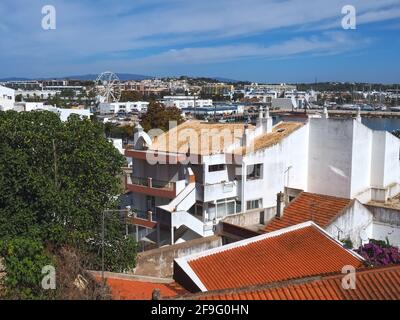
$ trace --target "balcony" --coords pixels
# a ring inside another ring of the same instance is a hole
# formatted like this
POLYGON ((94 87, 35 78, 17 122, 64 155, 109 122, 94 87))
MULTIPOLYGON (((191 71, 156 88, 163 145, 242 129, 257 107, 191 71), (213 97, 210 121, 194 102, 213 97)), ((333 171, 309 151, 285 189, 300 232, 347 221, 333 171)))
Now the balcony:
POLYGON ((145 227, 145 228, 152 229, 156 227, 157 223, 156 215, 150 211, 143 211, 136 209, 132 209, 132 210, 131 214, 126 217, 126 223, 130 225, 145 227))
POLYGON ((132 192, 137 193, 145 194, 146 195, 165 198, 172 199, 177 195, 177 191, 176 182, 171 182, 158 180, 147 177, 148 178, 133 176, 135 175, 126 175, 126 181, 127 189, 132 192))
POLYGON ((202 186, 203 190, 200 194, 202 198, 201 201, 207 202, 216 201, 222 199, 231 198, 239 196, 238 193, 240 191, 240 187, 238 187, 238 181, 231 181, 229 182, 224 182, 213 184, 206 184, 202 186))

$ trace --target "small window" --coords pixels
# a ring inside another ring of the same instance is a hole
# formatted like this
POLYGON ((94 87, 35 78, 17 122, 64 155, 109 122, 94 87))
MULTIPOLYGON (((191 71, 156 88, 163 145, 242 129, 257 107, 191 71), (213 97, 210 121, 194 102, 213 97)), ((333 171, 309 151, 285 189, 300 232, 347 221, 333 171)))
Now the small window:
POLYGON ((254 164, 256 165, 251 165, 247 166, 247 179, 250 180, 262 179, 262 171, 263 165, 261 164, 254 164))
POLYGON ((262 199, 256 199, 258 200, 253 200, 247 201, 247 210, 257 209, 262 208, 262 199))
POLYGON ((225 170, 225 164, 220 164, 216 165, 211 165, 208 167, 208 171, 211 172, 221 171, 225 170))

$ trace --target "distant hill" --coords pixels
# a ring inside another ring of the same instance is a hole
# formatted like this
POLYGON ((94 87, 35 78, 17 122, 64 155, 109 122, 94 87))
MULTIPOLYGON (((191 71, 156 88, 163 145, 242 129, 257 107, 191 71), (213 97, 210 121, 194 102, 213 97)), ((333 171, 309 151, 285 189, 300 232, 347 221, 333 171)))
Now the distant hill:
MULTIPOLYGON (((134 74, 116 73, 119 78, 119 79, 124 81, 129 80, 141 80, 150 79, 153 77, 142 75, 134 74)), ((61 79, 80 80, 96 80, 98 76, 98 74, 87 74, 85 75, 77 75, 62 77, 58 79, 61 79)))
POLYGON ((220 77, 213 77, 210 79, 218 80, 216 81, 227 83, 232 83, 247 82, 247 81, 236 80, 220 77))
MULTIPOLYGON (((90 80, 96 80, 98 76, 98 74, 87 74, 83 75, 75 75, 60 77, 38 78, 26 78, 12 77, 0 79, 0 82, 11 81, 20 81, 41 80, 53 80, 51 79, 60 80, 68 79, 71 80, 83 80, 81 81, 90 80)), ((124 81, 129 80, 141 80, 149 79, 153 78, 149 76, 133 74, 117 73, 117 75, 120 79, 124 81)))
POLYGON ((27 81, 31 80, 27 78, 11 77, 10 78, 6 78, 0 79, 0 82, 13 81, 27 81))
MULTIPOLYGON (((99 74, 85 74, 83 75, 72 75, 60 77, 35 78, 11 77, 0 79, 0 82, 13 81, 20 81, 41 80, 49 80, 53 79, 58 80, 64 80, 64 79, 85 81, 96 80, 99 74)), ((124 73, 117 73, 118 78, 123 81, 132 80, 139 80, 137 81, 149 79, 155 78, 153 77, 144 75, 124 73)), ((220 77, 187 77, 194 79, 207 79, 216 81, 220 82, 231 83, 238 83, 243 81, 236 80, 220 77)), ((175 77, 178 78, 180 77, 175 77)))

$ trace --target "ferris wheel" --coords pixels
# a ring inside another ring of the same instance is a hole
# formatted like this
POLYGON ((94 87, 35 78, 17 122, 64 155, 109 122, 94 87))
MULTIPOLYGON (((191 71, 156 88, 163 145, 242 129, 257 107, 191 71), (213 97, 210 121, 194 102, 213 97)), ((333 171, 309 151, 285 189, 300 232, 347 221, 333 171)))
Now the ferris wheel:
POLYGON ((95 82, 95 90, 99 101, 103 103, 107 103, 118 102, 121 96, 120 80, 116 74, 107 70, 106 72, 101 73, 98 77, 95 82))

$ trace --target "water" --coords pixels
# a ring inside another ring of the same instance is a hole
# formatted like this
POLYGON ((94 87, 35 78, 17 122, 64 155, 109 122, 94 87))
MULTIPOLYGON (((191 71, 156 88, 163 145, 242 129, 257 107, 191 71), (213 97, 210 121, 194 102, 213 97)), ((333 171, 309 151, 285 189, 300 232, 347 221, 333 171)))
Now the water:
POLYGON ((375 130, 383 130, 391 132, 392 131, 396 130, 400 130, 400 119, 396 118, 371 118, 363 117, 362 119, 362 123, 368 127, 375 130))

